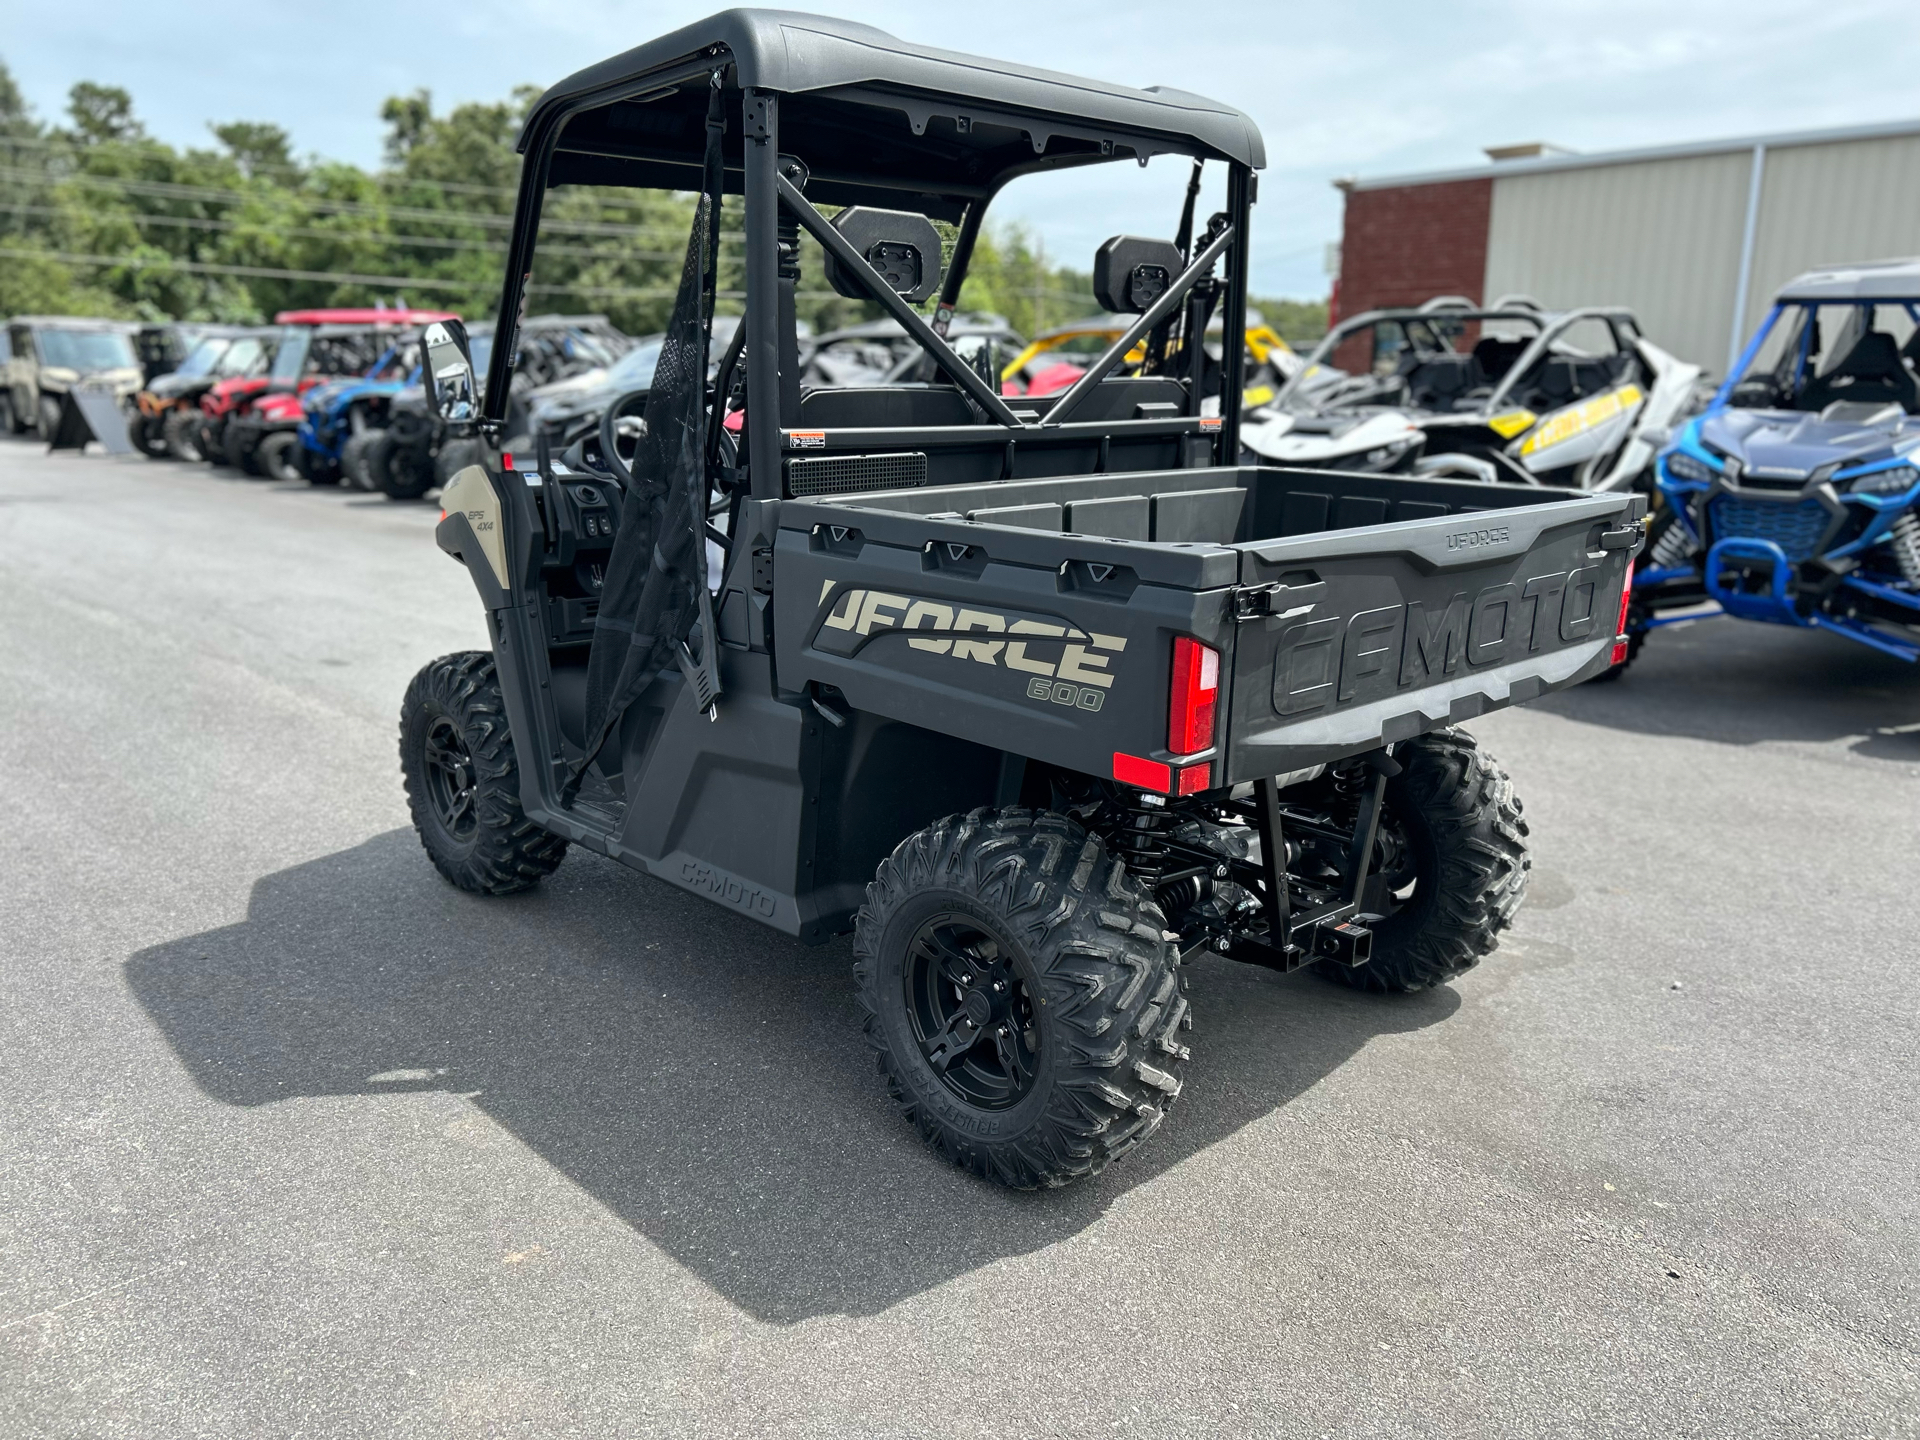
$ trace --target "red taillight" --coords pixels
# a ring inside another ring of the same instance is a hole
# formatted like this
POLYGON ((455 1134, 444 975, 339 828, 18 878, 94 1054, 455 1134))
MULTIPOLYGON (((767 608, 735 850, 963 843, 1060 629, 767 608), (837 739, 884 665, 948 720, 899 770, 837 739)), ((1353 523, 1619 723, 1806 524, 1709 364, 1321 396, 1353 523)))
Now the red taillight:
POLYGON ((1190 754, 1210 748, 1213 743, 1219 675, 1219 655, 1217 651, 1183 635, 1175 638, 1169 716, 1168 748, 1177 754, 1190 754))
POLYGON ((1629 651, 1629 639, 1627 631, 1627 623, 1635 565, 1634 559, 1630 558, 1627 564, 1616 627, 1616 639, 1610 655, 1610 664, 1617 665, 1625 661, 1629 651))
POLYGON ((1176 779, 1175 793, 1179 796, 1184 796, 1201 793, 1211 787, 1211 761, 1202 763, 1179 770, 1176 779))
POLYGON ((506 471, 511 471, 515 468, 512 454, 509 452, 502 452, 502 469, 506 471))

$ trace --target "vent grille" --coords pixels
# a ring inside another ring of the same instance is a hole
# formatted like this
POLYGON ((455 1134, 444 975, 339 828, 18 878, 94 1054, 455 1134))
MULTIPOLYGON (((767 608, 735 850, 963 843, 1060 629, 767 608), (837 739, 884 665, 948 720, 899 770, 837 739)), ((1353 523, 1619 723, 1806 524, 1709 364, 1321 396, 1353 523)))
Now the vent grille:
POLYGON ((1821 503, 1810 498, 1795 504, 1749 500, 1723 495, 1713 499, 1710 509, 1711 536, 1715 541, 1737 537, 1761 539, 1776 543, 1791 561, 1803 561, 1815 555, 1833 517, 1821 503))
POLYGON ((792 459, 787 462, 788 492, 795 498, 834 494, 866 492, 925 486, 928 476, 928 460, 925 452, 899 452, 895 453, 792 459))

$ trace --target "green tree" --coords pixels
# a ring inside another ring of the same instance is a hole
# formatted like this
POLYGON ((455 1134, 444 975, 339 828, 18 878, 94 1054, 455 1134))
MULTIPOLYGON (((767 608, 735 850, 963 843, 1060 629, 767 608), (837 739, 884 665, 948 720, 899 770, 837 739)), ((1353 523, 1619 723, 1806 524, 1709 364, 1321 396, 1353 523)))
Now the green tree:
POLYGON ((83 81, 75 84, 69 92, 68 112, 73 124, 73 133, 81 143, 90 144, 136 140, 144 136, 144 129, 134 116, 131 94, 123 88, 83 81))
POLYGON ((282 127, 264 122, 236 121, 208 127, 247 176, 286 176, 297 169, 292 158, 290 137, 282 127))

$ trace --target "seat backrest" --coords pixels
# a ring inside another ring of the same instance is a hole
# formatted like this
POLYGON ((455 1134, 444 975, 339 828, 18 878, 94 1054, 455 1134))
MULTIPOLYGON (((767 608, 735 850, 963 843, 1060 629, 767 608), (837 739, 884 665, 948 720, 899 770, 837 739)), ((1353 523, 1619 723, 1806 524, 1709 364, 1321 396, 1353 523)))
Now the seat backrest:
POLYGON ((955 385, 903 384, 897 385, 814 389, 801 395, 800 420, 802 428, 919 428, 973 425, 979 418, 964 394, 955 385))
POLYGON ((1896 402, 1910 412, 1920 409, 1920 388, 1902 360, 1900 349, 1891 335, 1880 331, 1868 331, 1859 338, 1839 366, 1809 383, 1801 394, 1800 409, 1818 411, 1837 400, 1896 402))
POLYGON ((1492 336, 1484 336, 1474 346, 1471 353, 1480 366, 1484 375, 1489 381, 1497 383, 1527 349, 1528 341, 1520 339, 1503 339, 1492 336))
POLYGON ((1443 408, 1484 383, 1485 378, 1479 363, 1472 355, 1434 354, 1407 377, 1410 396, 1416 405, 1433 408, 1443 408))

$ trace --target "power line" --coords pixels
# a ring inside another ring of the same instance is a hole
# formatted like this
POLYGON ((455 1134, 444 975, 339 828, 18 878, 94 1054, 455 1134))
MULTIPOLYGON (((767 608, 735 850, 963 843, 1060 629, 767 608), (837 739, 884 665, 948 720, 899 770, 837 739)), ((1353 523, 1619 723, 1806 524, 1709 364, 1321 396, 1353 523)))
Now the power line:
MULTIPOLYGON (((219 187, 96 176, 77 172, 64 176, 14 166, 0 166, 0 178, 49 184, 75 183, 149 198, 199 200, 228 204, 274 200, 277 196, 219 187)), ((284 191, 280 193, 311 211, 385 219, 408 219, 437 224, 457 223, 492 229, 509 230, 514 222, 513 216, 483 212, 442 210, 321 199, 300 191, 284 191)), ((622 237, 649 235, 682 238, 686 233, 667 226, 542 219, 541 232, 622 237)))
MULTIPOLYGON (((259 229, 276 236, 322 239, 344 243, 373 243, 505 255, 505 245, 437 237, 368 232, 344 232, 311 227, 268 225, 256 222, 173 216, 142 212, 101 214, 93 211, 92 219, 124 219, 137 224, 150 224, 225 233, 259 229)), ((542 244, 540 254, 627 261, 677 262, 683 258, 682 252, 656 251, 611 251, 589 247, 542 244)), ((0 211, 55 216, 70 213, 60 207, 0 201, 0 211)))
MULTIPOLYGON (((105 256, 0 246, 0 257, 47 260, 69 264, 88 264, 111 268, 163 268, 198 274, 227 275, 244 278, 300 280, 407 288, 470 291, 491 291, 496 282, 471 282, 412 276, 394 276, 187 261, 167 257, 105 256)), ((528 293, 599 298, 663 299, 677 296, 677 286, 619 287, 537 283, 526 287, 528 293)), ((746 291, 722 289, 716 292, 719 298, 744 301, 746 291)), ((833 292, 798 292, 802 299, 833 299, 833 292)))

